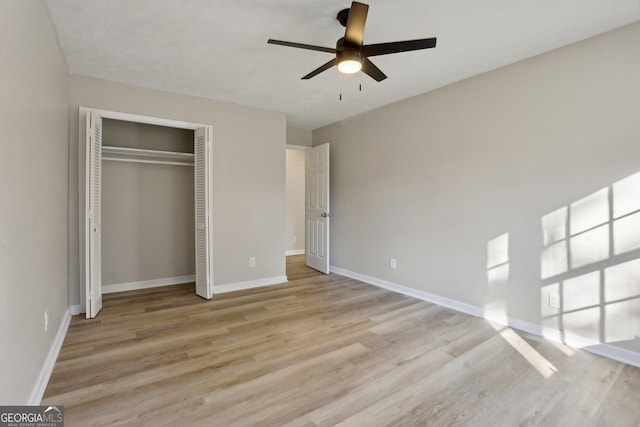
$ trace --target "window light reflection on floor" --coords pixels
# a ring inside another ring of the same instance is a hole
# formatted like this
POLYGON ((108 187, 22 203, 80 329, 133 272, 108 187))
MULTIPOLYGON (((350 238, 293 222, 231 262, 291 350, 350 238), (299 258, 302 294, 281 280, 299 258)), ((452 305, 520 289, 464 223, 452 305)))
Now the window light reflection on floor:
POLYGON ((488 322, 501 336, 506 342, 510 345, 525 359, 546 379, 550 378, 558 369, 538 352, 534 348, 515 332, 510 328, 488 322))

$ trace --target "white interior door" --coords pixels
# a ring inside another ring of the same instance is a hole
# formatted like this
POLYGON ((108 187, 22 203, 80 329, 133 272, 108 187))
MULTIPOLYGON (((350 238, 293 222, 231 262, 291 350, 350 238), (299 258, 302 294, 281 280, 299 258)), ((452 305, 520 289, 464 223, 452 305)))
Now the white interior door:
POLYGON ((305 194, 306 240, 306 265, 329 275, 329 235, 330 217, 329 194, 329 142, 306 151, 305 170, 305 181, 306 185, 305 194))
POLYGON ((102 308, 101 273, 101 181, 102 173, 101 169, 102 161, 102 117, 93 111, 87 115, 87 171, 86 224, 86 237, 88 241, 86 247, 86 305, 86 318, 94 318, 102 308))
POLYGON ((210 164, 209 159, 211 147, 211 128, 207 126, 195 130, 194 151, 194 164, 195 168, 194 172, 195 188, 195 242, 196 246, 195 250, 196 268, 196 294, 207 299, 211 299, 213 295, 210 259, 211 244, 210 239, 210 211, 209 188, 209 170, 210 164))

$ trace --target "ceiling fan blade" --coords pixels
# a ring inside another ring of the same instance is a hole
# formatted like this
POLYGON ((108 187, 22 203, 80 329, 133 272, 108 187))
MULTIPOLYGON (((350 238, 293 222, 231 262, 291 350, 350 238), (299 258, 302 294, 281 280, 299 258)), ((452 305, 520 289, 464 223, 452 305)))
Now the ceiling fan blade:
POLYGON ((362 65, 362 71, 371 77, 378 82, 379 82, 387 78, 387 76, 375 65, 367 58, 364 58, 362 65))
POLYGON ((353 1, 348 16, 344 39, 345 43, 357 46, 362 46, 363 40, 363 35, 369 6, 365 4, 353 1))
POLYGON ((329 48, 325 47, 306 44, 290 42, 271 39, 269 39, 267 43, 272 44, 285 46, 298 48, 310 50, 326 52, 331 53, 336 53, 336 48, 329 48))
POLYGON ((366 45, 362 47, 364 55, 368 57, 390 54, 423 49, 434 48, 436 45, 436 38, 429 38, 427 39, 421 39, 402 41, 385 43, 366 45))
POLYGON ((309 79, 332 67, 337 64, 337 62, 336 58, 335 58, 330 61, 319 67, 303 77, 301 78, 304 79, 309 79))

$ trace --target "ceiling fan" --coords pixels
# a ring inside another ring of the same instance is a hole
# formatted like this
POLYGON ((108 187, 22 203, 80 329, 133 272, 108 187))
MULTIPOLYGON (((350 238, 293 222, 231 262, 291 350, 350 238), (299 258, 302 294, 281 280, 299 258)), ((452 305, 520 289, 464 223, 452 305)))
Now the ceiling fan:
POLYGON ((355 73, 361 70, 378 82, 388 78, 368 57, 432 48, 436 47, 436 38, 430 38, 384 43, 363 45, 363 34, 369 7, 365 4, 353 1, 350 9, 344 9, 339 12, 336 18, 345 28, 345 35, 337 41, 336 48, 329 48, 320 46, 269 39, 267 43, 272 44, 331 53, 335 54, 335 58, 306 75, 301 79, 309 79, 336 65, 340 72, 348 74, 355 73))

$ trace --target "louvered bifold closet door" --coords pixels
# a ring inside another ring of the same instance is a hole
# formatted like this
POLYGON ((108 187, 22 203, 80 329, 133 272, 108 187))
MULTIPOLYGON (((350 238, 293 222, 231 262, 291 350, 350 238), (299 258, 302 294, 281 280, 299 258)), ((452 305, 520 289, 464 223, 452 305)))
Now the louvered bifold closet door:
POLYGON ((209 234, 210 226, 209 203, 209 164, 208 160, 210 147, 210 130, 207 126, 195 130, 194 151, 194 158, 195 168, 194 172, 195 186, 195 222, 196 293, 203 298, 210 299, 213 295, 209 261, 210 247, 209 234))
POLYGON ((89 147, 90 151, 89 200, 90 209, 89 216, 89 249, 90 253, 89 266, 89 305, 87 308, 87 317, 94 318, 102 308, 101 273, 101 190, 102 183, 101 181, 102 175, 102 117, 94 112, 89 112, 90 116, 89 147))

